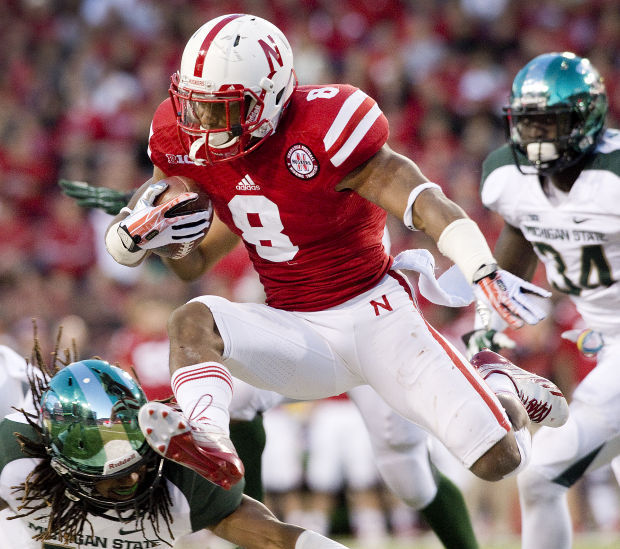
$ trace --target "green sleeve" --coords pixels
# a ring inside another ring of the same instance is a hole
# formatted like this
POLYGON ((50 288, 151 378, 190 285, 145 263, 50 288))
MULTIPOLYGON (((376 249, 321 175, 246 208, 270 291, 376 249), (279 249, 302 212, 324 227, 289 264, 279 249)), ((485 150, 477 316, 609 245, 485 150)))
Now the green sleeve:
POLYGON ((500 167, 507 165, 514 165, 514 158, 513 153, 509 145, 505 145, 490 153, 483 163, 482 168, 482 172, 480 192, 486 180, 490 173, 500 167))
POLYGON ((230 437, 240 458, 244 464, 245 468, 245 486, 244 493, 252 498, 262 502, 264 499, 264 495, 262 481, 262 453, 264 449, 266 441, 266 435, 263 423, 263 418, 261 413, 257 413, 254 419, 250 421, 234 420, 230 421, 230 437))
POLYGON ((165 463, 164 476, 180 490, 187 500, 190 508, 190 519, 192 531, 197 531, 201 529, 215 525, 235 511, 240 505, 243 494, 245 479, 243 479, 228 491, 210 482, 187 468, 169 461, 165 463))
POLYGON ((608 153, 600 153, 593 156, 590 163, 586 168, 609 171, 613 173, 617 176, 620 176, 620 150, 615 150, 608 153))
POLYGON ((5 418, 0 421, 0 470, 2 470, 9 462, 26 457, 22 452, 19 444, 15 436, 16 431, 30 438, 36 439, 36 434, 34 430, 29 424, 11 420, 12 419, 5 418))

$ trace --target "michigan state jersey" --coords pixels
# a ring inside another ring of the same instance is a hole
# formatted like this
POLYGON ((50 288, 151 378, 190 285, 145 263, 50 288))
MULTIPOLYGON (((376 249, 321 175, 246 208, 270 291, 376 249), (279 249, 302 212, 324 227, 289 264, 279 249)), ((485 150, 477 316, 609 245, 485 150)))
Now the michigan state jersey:
MULTIPOLYGON (((170 525, 174 540, 170 537, 164 518, 159 516, 159 537, 154 531, 149 518, 144 519, 144 529, 134 520, 124 522, 90 514, 87 519, 92 525, 92 531, 88 523, 73 543, 66 544, 54 536, 44 542, 37 542, 29 538, 47 529, 47 513, 40 510, 20 520, 23 527, 19 546, 28 549, 56 549, 73 548, 88 549, 94 547, 114 549, 142 549, 167 546, 164 541, 171 545, 182 536, 216 524, 236 510, 241 501, 244 482, 240 482, 227 491, 207 481, 189 469, 172 462, 166 462, 162 482, 166 482, 172 502, 170 509, 173 520, 170 525), (29 545, 24 545, 24 540, 28 540, 29 545)), ((13 432, 20 432, 29 437, 35 436, 31 427, 25 423, 22 414, 11 414, 0 422, 0 497, 8 503, 11 509, 16 509, 21 503, 22 492, 12 489, 23 482, 40 460, 24 457, 13 432)), ((15 530, 14 520, 3 523, 11 530, 15 530)), ((4 525, 0 525, 0 531, 5 531, 4 525)), ((111 516, 116 516, 112 510, 111 516)))
POLYGON ((520 229, 526 239, 530 241, 539 259, 544 263, 547 278, 552 287, 572 298, 587 327, 605 333, 620 333, 620 194, 620 131, 607 129, 596 150, 568 193, 555 192, 555 196, 546 195, 537 175, 525 175, 519 172, 510 149, 507 145, 491 153, 483 165, 481 196, 484 205, 502 216, 507 223, 520 229))

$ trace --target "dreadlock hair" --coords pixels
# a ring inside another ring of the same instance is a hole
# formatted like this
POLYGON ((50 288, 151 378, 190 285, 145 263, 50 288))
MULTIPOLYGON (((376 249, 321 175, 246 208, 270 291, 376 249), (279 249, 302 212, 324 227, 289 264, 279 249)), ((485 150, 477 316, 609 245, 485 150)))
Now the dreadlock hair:
MULTIPOLYGON (((93 525, 88 518, 89 514, 102 515, 104 511, 72 494, 60 475, 51 467, 51 457, 47 450, 46 437, 38 415, 21 409, 19 410, 37 435, 33 440, 20 433, 14 433, 22 451, 26 456, 41 460, 20 485, 12 487, 14 493, 22 493, 21 501, 16 514, 7 518, 12 519, 27 517, 39 511, 49 511, 35 517, 36 519, 47 518, 47 528, 32 537, 38 541, 44 541, 54 537, 64 543, 70 543, 75 541, 88 524, 91 535, 95 535, 93 525)), ((29 364, 28 379, 35 409, 40 410, 41 397, 49 388, 50 379, 64 367, 78 360, 78 353, 73 340, 71 350, 65 349, 61 356, 59 349, 63 327, 59 329, 50 365, 45 363, 34 323, 34 344, 29 364), (38 366, 38 373, 33 365, 38 366)), ((149 497, 139 503, 135 502, 128 516, 122 516, 121 511, 116 509, 117 517, 105 516, 109 519, 125 522, 135 520, 136 527, 144 531, 145 519, 149 520, 158 539, 170 546, 169 542, 160 537, 160 518, 163 518, 169 536, 174 539, 171 527, 173 519, 170 509, 172 501, 165 482, 160 482, 150 489, 149 497)))

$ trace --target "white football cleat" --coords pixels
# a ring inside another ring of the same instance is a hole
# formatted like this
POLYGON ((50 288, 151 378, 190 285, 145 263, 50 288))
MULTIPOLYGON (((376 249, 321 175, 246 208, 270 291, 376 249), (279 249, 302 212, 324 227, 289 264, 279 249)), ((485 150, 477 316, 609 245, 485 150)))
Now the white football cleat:
POLYGON ((569 414, 568 404, 560 389, 553 383, 545 378, 522 369, 518 367, 504 357, 488 349, 484 349, 473 356, 470 362, 485 380, 493 373, 501 374, 507 376, 513 384, 517 394, 525 408, 531 421, 542 426, 560 427, 567 421, 569 414))
POLYGON ((223 433, 206 431, 190 423, 181 412, 159 402, 149 402, 141 407, 138 420, 141 429, 148 443, 159 455, 191 469, 208 480, 228 490, 243 478, 244 466, 228 436, 223 433))

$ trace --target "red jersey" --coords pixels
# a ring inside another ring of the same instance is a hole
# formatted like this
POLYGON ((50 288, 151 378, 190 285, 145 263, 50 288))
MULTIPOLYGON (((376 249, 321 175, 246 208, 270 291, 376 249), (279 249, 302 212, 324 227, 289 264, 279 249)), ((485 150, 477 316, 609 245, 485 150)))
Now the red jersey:
POLYGON ((265 290, 267 305, 286 310, 309 311, 321 310, 340 304, 372 287, 384 276, 392 261, 381 244, 387 212, 351 191, 336 192, 335 186, 351 171, 373 156, 388 139, 388 123, 375 101, 360 90, 350 86, 301 86, 295 91, 275 133, 249 155, 211 166, 197 166, 186 156, 180 141, 170 100, 163 101, 154 115, 149 143, 151 161, 167 175, 182 175, 197 181, 211 197, 217 215, 230 229, 241 237, 265 290))

